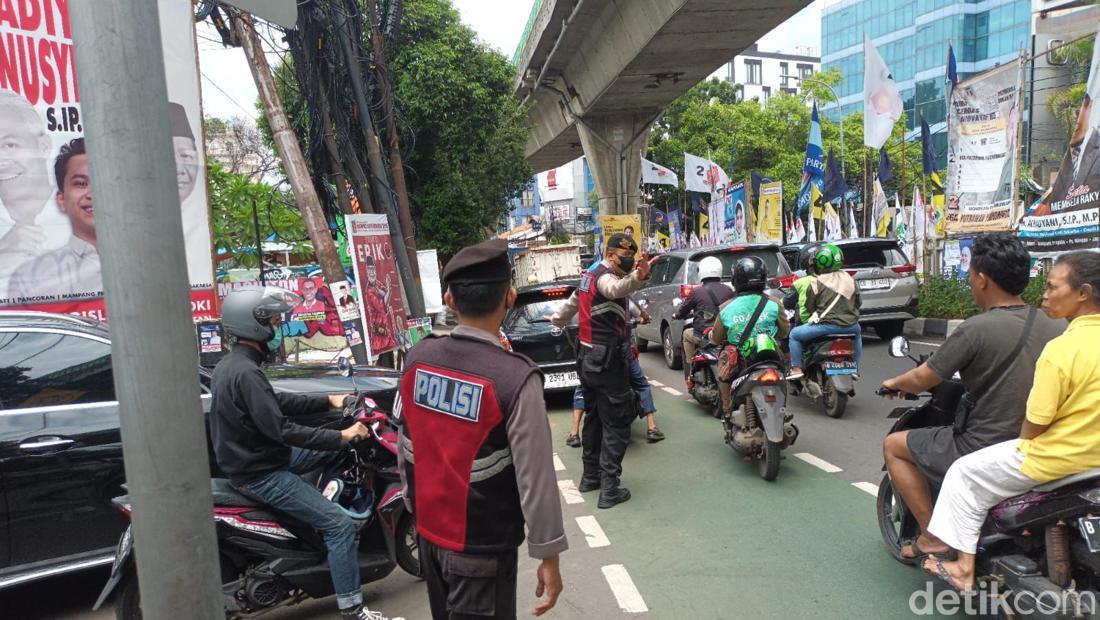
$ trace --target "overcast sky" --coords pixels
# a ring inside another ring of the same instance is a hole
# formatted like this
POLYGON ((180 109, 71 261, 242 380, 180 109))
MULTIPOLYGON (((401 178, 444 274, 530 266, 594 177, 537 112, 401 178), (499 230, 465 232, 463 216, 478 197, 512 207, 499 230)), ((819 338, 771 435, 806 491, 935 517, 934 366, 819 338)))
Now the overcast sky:
MULTIPOLYGON (((238 116, 256 117, 255 104, 257 93, 242 51, 238 48, 223 48, 215 32, 207 21, 197 26, 204 113, 208 116, 227 118, 238 116)), ((533 0, 451 0, 461 15, 462 21, 471 27, 485 43, 511 57, 528 19, 533 0)), ((815 0, 812 4, 760 40, 761 50, 793 52, 796 46, 811 46, 820 51, 820 13, 822 0, 815 0)), ((270 63, 278 63, 278 57, 269 54, 270 63)))

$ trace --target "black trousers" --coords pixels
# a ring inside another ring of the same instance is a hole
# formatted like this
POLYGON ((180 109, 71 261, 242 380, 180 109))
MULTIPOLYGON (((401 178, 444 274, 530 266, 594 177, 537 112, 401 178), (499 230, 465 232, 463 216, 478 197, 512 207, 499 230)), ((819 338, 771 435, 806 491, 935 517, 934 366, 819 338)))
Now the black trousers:
POLYGON ((468 620, 490 618, 505 620, 514 620, 517 616, 516 590, 517 586, 517 550, 496 554, 472 554, 455 552, 444 549, 420 537, 419 541, 423 574, 428 586, 430 607, 433 620, 468 620))
POLYGON ((637 416, 636 394, 631 387, 629 369, 626 358, 630 353, 628 345, 616 345, 609 350, 601 351, 599 347, 593 348, 582 346, 578 363, 578 373, 585 402, 585 417, 581 436, 582 446, 583 478, 592 481, 599 480, 601 488, 615 488, 622 474, 622 463, 630 437, 631 424, 637 416))

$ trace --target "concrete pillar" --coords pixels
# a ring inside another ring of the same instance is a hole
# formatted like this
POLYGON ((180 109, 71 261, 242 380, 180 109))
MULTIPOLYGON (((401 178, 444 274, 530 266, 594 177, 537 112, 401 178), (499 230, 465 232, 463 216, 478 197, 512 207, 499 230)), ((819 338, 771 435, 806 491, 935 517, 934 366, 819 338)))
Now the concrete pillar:
POLYGON ((654 115, 653 111, 647 111, 587 118, 576 124, 583 149, 595 180, 600 215, 637 213, 639 207, 641 167, 640 158, 644 155, 654 115))

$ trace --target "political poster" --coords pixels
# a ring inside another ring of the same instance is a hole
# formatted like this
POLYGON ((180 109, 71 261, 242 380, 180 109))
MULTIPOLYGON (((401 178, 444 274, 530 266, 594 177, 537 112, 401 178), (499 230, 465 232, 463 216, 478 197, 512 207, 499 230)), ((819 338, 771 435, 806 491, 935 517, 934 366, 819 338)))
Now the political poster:
POLYGON ((1008 230, 1011 225, 1016 173, 1020 104, 1021 60, 1016 60, 960 83, 952 90, 949 114, 946 224, 948 232, 1008 230))
POLYGON ((353 263, 360 302, 360 314, 363 322, 369 357, 374 358, 399 347, 407 328, 404 303, 386 216, 382 214, 345 214, 345 223, 353 258, 353 263))
POLYGON ((607 239, 616 234, 623 233, 634 238, 641 248, 640 242, 641 238, 641 216, 638 214, 626 214, 624 215, 604 215, 600 216, 601 227, 603 232, 602 239, 607 239))
POLYGON ((783 216, 782 201, 783 193, 781 180, 768 183, 760 183, 760 194, 756 217, 757 225, 755 241, 764 242, 770 241, 782 242, 783 230, 783 216))
MULTIPOLYGON (((7 137, 0 157, 0 307, 75 314, 105 321, 106 317, 93 195, 83 135, 84 128, 76 72, 75 53, 66 1, 24 0, 18 3, 0 2, 0 133, 7 137)), ((207 199, 198 75, 191 3, 178 0, 158 0, 169 104, 168 110, 175 157, 194 320, 215 318, 209 211, 207 199)))
POLYGON ((567 200, 572 200, 574 196, 573 164, 571 162, 557 168, 537 174, 539 196, 542 202, 551 202, 567 200))
POLYGON ((411 346, 415 345, 432 333, 432 328, 431 319, 427 318, 416 318, 407 320, 409 344, 411 346))
POLYGON ((437 314, 445 311, 446 307, 443 302, 439 262, 436 249, 429 249, 417 251, 418 266, 421 282, 421 286, 425 304, 425 311, 429 314, 437 314))
POLYGON ((742 180, 729 186, 723 197, 723 214, 722 243, 742 243, 747 241, 748 230, 747 226, 746 207, 748 203, 746 195, 746 184, 742 180))
POLYGON ((1082 105, 1079 109, 1069 143, 1069 148, 1063 159, 1055 180, 1044 196, 1023 217, 1019 227, 1019 235, 1032 256, 1050 257, 1068 251, 1097 248, 1100 244, 1100 106, 1095 103, 1100 94, 1100 37, 1096 37, 1092 57, 1091 71, 1082 105))

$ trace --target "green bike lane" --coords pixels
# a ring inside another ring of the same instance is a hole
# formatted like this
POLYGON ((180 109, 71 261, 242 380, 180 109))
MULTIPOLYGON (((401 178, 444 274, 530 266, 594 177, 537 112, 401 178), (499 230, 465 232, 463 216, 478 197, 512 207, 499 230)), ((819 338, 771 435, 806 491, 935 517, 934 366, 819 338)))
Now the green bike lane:
MULTIPOLYGON (((921 571, 895 562, 883 549, 876 520, 874 496, 791 455, 799 451, 799 443, 786 451, 777 480, 768 483, 759 477, 755 462, 748 462, 724 444, 721 424, 684 396, 672 396, 655 387, 659 424, 669 438, 658 444, 644 443, 644 424, 636 423, 624 463, 623 481, 634 497, 622 506, 592 511, 655 618, 910 618, 909 596, 929 586, 921 571)), ((580 450, 564 445, 570 414, 557 408, 551 413, 556 449, 573 480, 580 482, 580 450)), ((595 504, 595 494, 586 494, 587 503, 595 504)))

